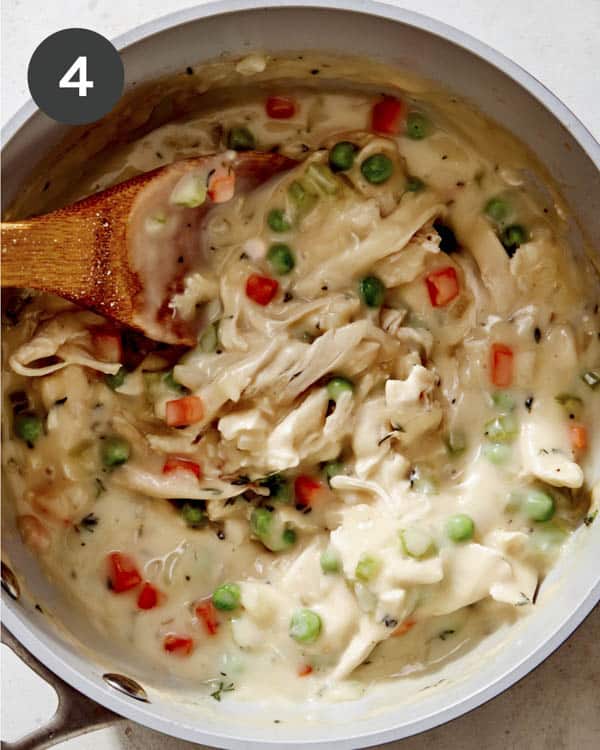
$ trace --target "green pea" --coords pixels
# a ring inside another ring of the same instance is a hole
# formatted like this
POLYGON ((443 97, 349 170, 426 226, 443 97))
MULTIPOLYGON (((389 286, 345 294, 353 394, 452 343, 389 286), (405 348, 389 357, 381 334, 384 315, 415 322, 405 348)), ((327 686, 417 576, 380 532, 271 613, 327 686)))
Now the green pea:
POLYGON ((290 622, 289 631, 290 636, 299 643, 311 643, 315 641, 320 634, 322 627, 321 617, 311 609, 297 609, 293 614, 290 622))
POLYGON ((486 424, 485 429, 485 435, 490 442, 495 443, 500 443, 505 444, 513 442, 519 433, 519 427, 516 418, 511 414, 502 414, 497 417, 486 424))
POLYGON ((493 394, 492 397, 493 404, 504 413, 510 412, 515 409, 516 403, 513 397, 509 392, 505 391, 498 391, 493 394))
POLYGON ((104 378, 105 382, 110 389, 115 390, 123 385, 127 374, 126 368, 122 366, 115 374, 106 374, 104 378))
POLYGON ((215 352, 218 346, 218 328, 216 323, 210 323, 204 330, 199 340, 199 346, 202 352, 209 353, 215 352))
POLYGON ((280 552, 285 550, 291 546, 296 542, 296 532, 292 529, 284 527, 280 518, 266 508, 257 508, 251 513, 250 524, 251 528, 254 534, 261 542, 265 547, 273 552, 280 552))
POLYGON ((281 233, 289 231, 291 228, 291 224, 286 217, 284 211, 281 209, 272 209, 267 216, 267 224, 274 232, 281 233))
POLYGON ((332 478, 343 473, 344 467, 342 463, 338 461, 329 461, 323 466, 323 471, 327 479, 329 486, 332 478))
POLYGON ((495 222, 499 223, 508 217, 509 207, 505 200, 498 197, 494 197, 489 200, 484 207, 484 211, 487 216, 495 222))
POLYGON ((600 372, 590 370, 585 372, 581 375, 581 379, 593 390, 597 388, 600 384, 600 372))
POLYGON ((229 149, 240 151, 245 151, 254 149, 256 146, 255 138, 251 131, 245 127, 234 127, 229 131, 227 143, 229 149))
POLYGON ((526 515, 532 520, 541 522, 546 521, 552 518, 555 512, 555 503, 552 497, 543 491, 534 489, 529 491, 525 499, 524 508, 526 515))
POLYGON ((423 139, 429 135, 431 131, 431 123, 425 115, 419 112, 414 111, 408 113, 406 127, 406 135, 413 140, 419 140, 423 139))
POLYGON ((376 558, 368 554, 363 554, 356 565, 355 576, 358 580, 364 583, 368 582, 376 578, 379 573, 381 566, 381 562, 376 558))
POLYGON ((359 293, 363 301, 368 307, 375 308, 380 307, 383 303, 385 296, 385 287, 382 281, 377 276, 369 276, 362 279, 359 284, 359 293))
POLYGON ((329 156, 329 163, 331 168, 334 172, 339 171, 347 171, 353 166, 355 155, 357 149, 355 145, 348 141, 342 141, 335 144, 331 150, 329 156))
POLYGON ((521 225, 515 224, 509 226, 504 229, 500 237, 502 243, 510 258, 515 253, 519 246, 527 241, 527 232, 521 225))
POLYGON ((28 445, 33 446, 43 432, 43 426, 41 418, 34 414, 21 413, 17 415, 14 420, 14 432, 21 440, 25 441, 28 445))
POLYGON ((475 526, 471 517, 465 514, 456 514, 448 518, 446 525, 446 532, 448 536, 452 541, 457 542, 465 541, 471 539, 474 534, 475 526))
POLYGON ((341 562, 338 555, 334 549, 329 547, 320 555, 320 563, 323 573, 328 574, 332 574, 339 573, 341 569, 341 562))
POLYGON ((281 243, 278 243, 271 245, 267 255, 267 259, 276 273, 279 275, 285 275, 291 271, 295 265, 294 255, 288 245, 281 243))
POLYGON ((346 392, 352 392, 354 388, 353 383, 349 380, 343 377, 334 377, 327 383, 327 390, 330 400, 337 401, 342 394, 346 392))
POLYGON ((391 159, 384 154, 379 153, 371 156, 364 160, 361 165, 361 172, 364 177, 369 183, 377 185, 386 182, 392 176, 393 170, 393 164, 391 159))
POLYGON ((415 176, 409 176, 406 183, 405 187, 406 191, 411 192, 418 192, 425 187, 425 183, 419 178, 415 176))
POLYGON ((109 436, 102 442, 101 451, 101 457, 103 464, 107 467, 115 467, 126 463, 130 456, 130 446, 127 440, 119 436, 109 436))
POLYGON ((511 448, 508 445, 499 443, 491 443, 493 444, 488 444, 483 447, 483 454, 485 458, 495 465, 500 465, 504 464, 508 461, 512 454, 511 448))
POLYGON ((190 503, 185 503, 181 509, 181 515, 186 524, 192 528, 198 528, 206 524, 207 517, 206 512, 199 507, 190 503))
POLYGON ((164 376, 163 381, 169 389, 178 393, 183 393, 187 389, 181 384, 175 380, 173 370, 169 370, 164 376))
POLYGON ((255 508, 252 512, 250 520, 250 525, 253 532, 259 539, 266 537, 270 532, 273 520, 273 513, 265 508, 255 508))
POLYGON ((239 585, 235 583, 225 583, 216 588, 212 595, 212 601, 216 609, 223 611, 232 611, 236 609, 240 606, 241 598, 241 591, 239 585))
POLYGON ((465 433, 460 430, 451 430, 446 437, 445 441, 448 452, 450 456, 459 456, 466 450, 467 444, 465 433))
POLYGON ((280 474, 276 473, 268 476, 260 480, 259 485, 269 489, 269 498, 272 500, 284 503, 290 503, 292 499, 292 492, 290 483, 280 474))

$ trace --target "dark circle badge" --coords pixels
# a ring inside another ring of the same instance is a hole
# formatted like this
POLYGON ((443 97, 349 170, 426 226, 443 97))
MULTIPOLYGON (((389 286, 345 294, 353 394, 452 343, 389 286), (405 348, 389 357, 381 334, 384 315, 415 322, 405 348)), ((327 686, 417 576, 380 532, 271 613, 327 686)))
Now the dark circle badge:
POLYGON ((35 50, 28 67, 28 83, 30 92, 38 107, 51 118, 62 123, 76 125, 89 123, 100 119, 114 107, 122 93, 124 82, 124 69, 119 53, 109 40, 96 32, 80 28, 72 28, 59 31, 47 37, 35 50))

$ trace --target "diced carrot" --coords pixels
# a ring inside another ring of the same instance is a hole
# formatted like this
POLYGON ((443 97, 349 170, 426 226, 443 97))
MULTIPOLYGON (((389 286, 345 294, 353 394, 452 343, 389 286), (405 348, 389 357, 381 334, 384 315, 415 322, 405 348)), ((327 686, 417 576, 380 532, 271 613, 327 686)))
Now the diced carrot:
POLYGON ((416 619, 408 618, 401 623, 391 634, 392 637, 398 637, 404 635, 412 629, 416 623, 416 619))
POLYGON ((159 592, 151 583, 145 582, 142 587, 137 600, 137 607, 143 610, 150 610, 157 606, 159 598, 159 592))
POLYGON ((102 361, 112 363, 117 363, 121 361, 123 357, 123 353, 122 342, 120 334, 115 331, 100 326, 90 329, 95 356, 102 361))
POLYGON ((261 306, 266 306, 276 296, 279 286, 278 282, 274 279, 256 274, 252 274, 247 278, 245 290, 247 297, 261 306))
POLYGON ((432 306, 437 307, 441 307, 445 306, 458 296, 460 290, 456 270, 450 266, 430 273, 425 279, 426 284, 432 306))
POLYGON ((214 635, 218 632, 219 622, 216 609, 210 598, 197 604, 195 611, 198 618, 202 620, 209 635, 214 635))
POLYGON ((142 579, 140 574, 132 558, 120 552, 114 552, 108 555, 109 578, 111 589, 114 593, 122 593, 137 587, 141 583, 142 579))
POLYGON ((500 388, 506 388, 511 386, 513 379, 514 359, 513 350, 508 346, 502 343, 493 343, 491 347, 491 379, 494 385, 500 388))
POLYGON ((304 677, 312 673, 313 672, 313 668, 310 664, 305 664, 300 666, 297 673, 299 677, 304 677))
POLYGON ((174 634, 168 634, 163 641, 164 650, 170 653, 177 653, 186 656, 190 655, 193 651, 194 647, 194 642, 192 638, 186 636, 182 636, 174 634))
POLYGON ((171 400, 166 403, 166 419, 167 425, 174 427, 185 426, 199 422, 204 418, 204 407, 201 398, 196 396, 186 396, 179 399, 171 400))
POLYGON ((178 471, 185 471, 194 475, 200 480, 202 476, 201 466, 197 463, 189 460, 176 457, 168 457, 163 467, 163 474, 169 474, 178 471))
POLYGON ((394 97, 386 97, 375 103, 372 109, 371 123, 371 127, 374 132, 392 135, 399 133, 406 113, 406 107, 404 102, 394 97))
POLYGON ((588 436, 587 429, 584 425, 578 424, 572 424, 569 429, 571 444, 574 450, 579 451, 585 451, 588 446, 588 436))
POLYGON ((265 107, 267 115, 271 118, 276 119, 290 119, 295 113, 295 103, 293 99, 287 97, 271 96, 267 98, 265 107))
POLYGON ((235 174, 232 169, 227 170, 219 168, 213 172, 208 181, 207 191, 209 196, 214 203, 223 203, 228 201, 234 196, 235 190, 235 174))
POLYGON ((319 481, 312 477, 307 475, 300 475, 295 480, 294 485, 295 501, 297 506, 306 507, 310 507, 315 501, 320 493, 325 489, 323 484, 319 481))

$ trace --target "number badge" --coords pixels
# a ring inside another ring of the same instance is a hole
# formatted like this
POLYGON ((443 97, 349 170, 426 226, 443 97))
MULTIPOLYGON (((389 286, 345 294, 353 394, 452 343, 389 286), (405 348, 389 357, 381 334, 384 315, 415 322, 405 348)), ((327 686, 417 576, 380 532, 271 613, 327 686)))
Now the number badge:
POLYGON ((124 83, 124 69, 119 53, 109 40, 96 32, 86 29, 72 28, 59 31, 46 38, 36 49, 30 61, 28 71, 28 82, 31 95, 41 110, 51 118, 60 122, 73 125, 84 124, 96 121, 111 111, 121 96, 124 83))

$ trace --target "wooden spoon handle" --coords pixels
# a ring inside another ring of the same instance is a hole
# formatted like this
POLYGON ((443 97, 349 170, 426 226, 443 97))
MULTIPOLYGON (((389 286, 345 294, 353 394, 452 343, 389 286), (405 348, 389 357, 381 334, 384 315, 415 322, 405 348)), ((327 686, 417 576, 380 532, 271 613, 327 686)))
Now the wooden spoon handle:
POLYGON ((2 256, 2 286, 42 289, 62 296, 76 288, 86 288, 89 274, 90 252, 94 247, 93 227, 78 216, 63 216, 57 221, 50 215, 42 219, 32 219, 15 222, 2 223, 1 228, 2 256))
POLYGON ((122 265, 127 262, 123 258, 115 257, 111 249, 116 233, 124 231, 124 227, 115 224, 101 212, 73 212, 66 210, 36 218, 1 224, 2 262, 2 287, 23 287, 42 290, 95 309, 110 316, 115 299, 130 301, 131 293, 124 285, 122 265))

